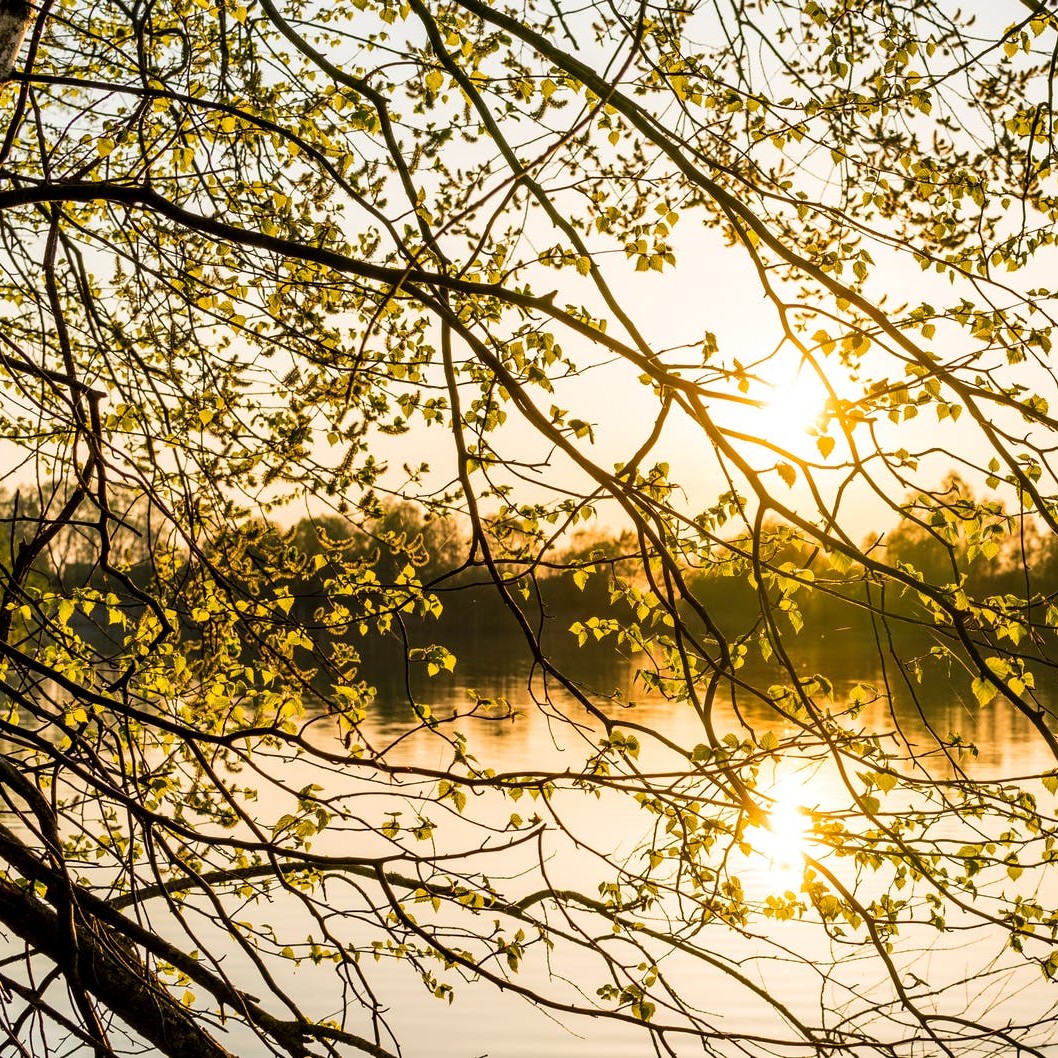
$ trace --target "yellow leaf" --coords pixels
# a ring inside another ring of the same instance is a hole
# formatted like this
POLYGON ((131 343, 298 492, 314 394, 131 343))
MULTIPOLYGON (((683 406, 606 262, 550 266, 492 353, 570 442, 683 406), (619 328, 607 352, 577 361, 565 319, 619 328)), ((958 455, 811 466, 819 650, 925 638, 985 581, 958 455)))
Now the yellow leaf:
POLYGON ((976 699, 981 706, 986 706, 994 699, 996 692, 992 685, 986 680, 979 678, 975 678, 972 682, 972 690, 976 699))
POLYGON ((824 355, 829 355, 834 349, 836 342, 826 331, 821 329, 816 332, 813 336, 813 340, 817 342, 824 355))
POLYGON ((873 775, 874 782, 882 791, 887 793, 893 789, 897 782, 897 777, 891 773, 879 772, 873 775))

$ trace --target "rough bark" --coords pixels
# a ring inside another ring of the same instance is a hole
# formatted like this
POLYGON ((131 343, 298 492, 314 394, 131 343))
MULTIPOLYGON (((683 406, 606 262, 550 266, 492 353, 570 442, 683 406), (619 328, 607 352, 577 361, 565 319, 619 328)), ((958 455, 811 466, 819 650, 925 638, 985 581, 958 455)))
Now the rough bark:
MULTIPOLYGON (((108 945, 98 931, 88 928, 79 934, 81 953, 80 973, 83 986, 104 1005, 115 1013, 132 1029, 164 1054, 186 1058, 234 1058, 231 1054, 198 1025, 193 1016, 133 964, 134 955, 108 945)), ((61 964, 63 956, 60 947, 63 934, 56 913, 31 892, 0 878, 0 922, 43 955, 61 964)))
MULTIPOLYGON (((82 971, 83 985, 123 1020, 167 1055, 192 1058, 227 1054, 155 980, 139 957, 140 950, 184 973, 193 984, 207 992, 219 1005, 241 1013, 247 1022, 293 1058, 306 1058, 310 1041, 330 1041, 379 1058, 395 1058, 392 1052, 355 1033, 303 1021, 278 1019, 248 995, 140 923, 121 914, 122 898, 108 903, 79 886, 71 886, 79 920, 79 939, 87 934, 91 957, 106 956, 108 973, 122 985, 117 991, 98 992, 93 986, 96 975, 82 971), (179 1024, 190 1023, 211 1049, 183 1049, 179 1037, 167 1033, 164 1021, 155 1026, 139 1021, 137 1011, 144 998, 148 999, 149 1015, 156 1016, 155 1004, 165 1003, 179 1024), (152 1032, 171 1042, 164 1045, 152 1032)), ((0 824, 0 857, 25 879, 43 885, 49 894, 59 891, 61 876, 7 828, 0 824)), ((30 900, 52 920, 50 947, 25 933, 17 900, 0 897, 0 927, 8 927, 42 953, 58 961, 63 936, 57 933, 59 916, 48 906, 15 885, 13 894, 30 900)), ((32 930, 45 929, 39 919, 30 919, 32 930)), ((175 889, 194 888, 188 884, 175 889)))
POLYGON ((32 22, 32 8, 23 0, 0 0, 0 83, 9 79, 24 38, 32 22))

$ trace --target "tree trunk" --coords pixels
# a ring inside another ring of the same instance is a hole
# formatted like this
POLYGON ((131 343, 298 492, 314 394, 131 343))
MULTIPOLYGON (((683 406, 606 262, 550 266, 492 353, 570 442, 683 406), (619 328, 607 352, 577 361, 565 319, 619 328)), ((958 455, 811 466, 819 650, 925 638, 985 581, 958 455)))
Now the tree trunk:
MULTIPOLYGON (((194 1017, 144 973, 136 970, 127 955, 123 957, 103 944, 98 933, 83 927, 79 934, 81 954, 80 974, 84 987, 139 1035, 165 1054, 177 1058, 233 1058, 232 1054, 218 1043, 196 1023, 194 1017)), ((56 913, 31 893, 0 878, 0 921, 33 948, 57 963, 63 962, 59 948, 63 934, 56 913)))
POLYGON ((24 38, 32 21, 32 8, 23 0, 0 0, 0 83, 9 79, 24 38))

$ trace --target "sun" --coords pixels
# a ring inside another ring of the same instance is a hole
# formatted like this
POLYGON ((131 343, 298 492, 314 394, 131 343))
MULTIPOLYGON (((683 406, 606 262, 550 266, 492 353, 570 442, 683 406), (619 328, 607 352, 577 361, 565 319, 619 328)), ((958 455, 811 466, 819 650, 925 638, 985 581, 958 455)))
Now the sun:
POLYGON ((731 438, 744 444, 763 447, 774 456, 812 460, 821 452, 825 458, 834 446, 830 437, 823 441, 833 395, 829 381, 822 377, 817 366, 810 360, 781 353, 774 353, 747 368, 751 380, 742 384, 742 394, 731 409, 727 427, 731 438))
POLYGON ((810 444, 814 431, 818 430, 825 411, 828 395, 827 389, 811 368, 802 364, 796 370, 773 382, 768 383, 769 390, 755 416, 759 423, 758 434, 763 441, 781 448, 796 452, 810 444))

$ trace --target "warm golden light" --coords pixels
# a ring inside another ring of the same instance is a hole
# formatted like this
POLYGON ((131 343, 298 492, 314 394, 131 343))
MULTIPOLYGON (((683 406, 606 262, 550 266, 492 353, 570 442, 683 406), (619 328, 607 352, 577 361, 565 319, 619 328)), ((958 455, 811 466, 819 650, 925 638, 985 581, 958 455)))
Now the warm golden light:
POLYGON ((769 880, 774 887, 782 889, 798 887, 803 873, 803 860, 810 823, 806 808, 798 798, 803 792, 803 784, 793 777, 787 776, 779 779, 768 793, 771 803, 762 824, 754 829, 752 844, 755 850, 768 861, 769 880))
POLYGON ((812 370, 805 364, 782 380, 774 383, 759 414, 761 438, 782 448, 799 448, 804 446, 810 432, 818 426, 826 404, 827 394, 825 387, 812 370))

